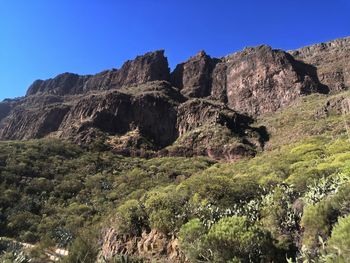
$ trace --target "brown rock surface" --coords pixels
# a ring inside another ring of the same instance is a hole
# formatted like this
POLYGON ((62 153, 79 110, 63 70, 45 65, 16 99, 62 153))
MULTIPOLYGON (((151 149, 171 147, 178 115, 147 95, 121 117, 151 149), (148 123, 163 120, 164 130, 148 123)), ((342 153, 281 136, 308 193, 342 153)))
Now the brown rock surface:
POLYGON ((240 114, 230 109, 223 103, 202 99, 192 99, 180 105, 178 109, 177 124, 177 128, 179 136, 175 143, 166 149, 170 155, 181 156, 186 156, 205 155, 214 159, 230 161, 244 157, 249 157, 255 155, 256 151, 261 150, 265 142, 268 138, 263 128, 256 128, 249 126, 253 123, 253 119, 243 114, 240 114))
MULTIPOLYGON (((315 117, 319 118, 320 117, 328 117, 332 115, 344 115, 344 117, 350 113, 350 98, 347 96, 337 96, 337 97, 330 99, 316 112, 315 117)), ((348 120, 348 117, 344 118, 348 120)))
POLYGON ((178 239, 173 236, 168 236, 156 230, 152 230, 148 232, 144 231, 140 237, 131 237, 121 236, 112 228, 104 230, 100 257, 106 260, 109 260, 117 255, 126 255, 130 256, 135 255, 138 257, 142 257, 145 262, 155 262, 153 261, 162 262, 188 262, 185 256, 179 247, 178 239))
POLYGON ((192 97, 201 98, 205 97, 218 100, 227 103, 230 108, 239 111, 254 115, 258 115, 263 113, 272 112, 287 106, 294 101, 297 97, 315 92, 320 92, 325 93, 328 91, 326 87, 320 84, 317 77, 316 68, 295 60, 291 55, 281 50, 275 50, 268 46, 260 46, 253 48, 248 48, 243 51, 235 53, 223 58, 219 59, 212 58, 202 52, 191 58, 186 62, 178 65, 171 74, 171 80, 173 85, 181 90, 181 93, 188 97, 192 97))
POLYGON ((3 121, 0 126, 0 138, 3 140, 20 140, 27 139, 40 138, 44 137, 57 130, 62 120, 69 110, 71 108, 67 105, 52 105, 45 107, 31 108, 29 109, 23 105, 15 108, 3 121))
POLYGON ((316 67, 318 76, 320 81, 324 84, 328 86, 332 92, 336 92, 342 90, 349 89, 350 85, 350 37, 337 39, 329 42, 309 46, 298 49, 290 52, 296 59, 301 60, 316 67))
POLYGON ((313 67, 294 60, 292 56, 281 50, 275 50, 267 46, 261 46, 254 48, 248 48, 243 51, 225 57, 224 61, 227 66, 226 77, 226 89, 228 102, 228 106, 233 109, 255 115, 269 112, 273 112, 280 108, 285 107, 295 100, 297 97, 315 92, 327 92, 327 90, 319 84, 316 74, 316 69, 313 67))
POLYGON ((0 121, 8 115, 14 107, 18 105, 19 100, 10 100, 8 99, 1 102, 0 103, 0 121))
POLYGON ((187 61, 183 63, 177 65, 175 69, 171 74, 171 81, 174 86, 181 90, 181 93, 189 97, 194 97, 198 98, 205 97, 209 96, 211 92, 211 75, 216 63, 218 62, 218 59, 213 59, 209 56, 203 51, 202 51, 192 57, 187 61))
POLYGON ((333 82, 324 82, 328 85, 347 85, 347 78, 348 38, 291 52, 312 65, 296 60, 289 53, 266 46, 260 46, 243 50, 220 59, 212 58, 203 51, 181 64, 170 74, 167 60, 163 51, 150 52, 125 63, 121 68, 104 71, 95 75, 81 76, 69 73, 64 73, 52 79, 35 81, 28 90, 26 97, 13 100, 6 100, 0 103, 0 140, 39 138, 53 136, 82 143, 89 143, 98 138, 106 138, 111 147, 118 153, 134 154, 139 151, 150 151, 150 154, 191 156, 196 155, 206 155, 216 159, 234 160, 243 156, 251 156, 263 148, 268 135, 264 127, 256 127, 252 125, 253 119, 249 117, 271 112, 286 107, 299 97, 315 92, 327 93, 327 88, 319 82, 317 74, 333 67, 337 60, 332 58, 332 53, 339 60, 338 67, 342 69, 342 76, 340 80, 332 76, 333 82))
POLYGON ((40 93, 47 93, 59 95, 69 95, 82 93, 93 90, 106 90, 118 88, 125 86, 136 85, 145 83, 149 81, 162 80, 169 80, 169 73, 168 62, 164 54, 164 50, 146 53, 142 56, 137 56, 134 60, 130 60, 124 63, 122 67, 118 70, 115 69, 104 71, 95 75, 90 75, 82 76, 70 73, 64 73, 59 75, 52 79, 44 80, 37 80, 28 88, 27 96, 28 96, 40 93))
POLYGON ((96 128, 103 132, 112 135, 122 135, 138 127, 141 134, 147 138, 158 148, 164 147, 172 143, 177 138, 176 121, 176 109, 177 101, 180 97, 173 88, 171 88, 167 82, 152 82, 140 87, 135 87, 135 89, 141 89, 142 92, 138 92, 132 89, 122 92, 115 90, 86 96, 79 100, 67 115, 60 127, 63 138, 79 138, 92 128, 96 128))

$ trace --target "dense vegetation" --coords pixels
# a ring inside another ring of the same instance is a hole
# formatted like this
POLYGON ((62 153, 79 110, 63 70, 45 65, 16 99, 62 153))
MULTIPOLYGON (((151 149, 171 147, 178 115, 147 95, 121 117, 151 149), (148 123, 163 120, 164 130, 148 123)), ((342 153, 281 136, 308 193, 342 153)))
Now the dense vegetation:
MULTIPOLYGON (((0 142, 0 235, 31 243, 39 243, 42 248, 54 245, 68 248, 70 253, 63 262, 94 262, 98 256, 98 240, 101 227, 112 225, 119 234, 132 238, 152 229, 178 237, 181 249, 191 262, 346 262, 350 255, 350 144, 343 117, 335 114, 321 119, 309 117, 324 103, 324 97, 311 96, 299 105, 259 121, 264 124, 270 123, 271 139, 266 151, 251 159, 246 159, 233 163, 215 163, 205 158, 163 158, 145 159, 120 157, 111 153, 100 144, 93 145, 88 149, 55 140, 44 140, 24 142, 0 142), (286 136, 288 128, 291 135, 286 136)), ((113 262, 139 262, 119 254, 113 262)), ((37 263, 45 256, 36 251, 31 252, 37 263)), ((5 253, 2 259, 14 257, 12 253, 5 253)))
POLYGON ((126 158, 115 155, 107 151, 101 151, 100 145, 93 145, 94 149, 83 149, 73 144, 61 142, 57 140, 36 140, 27 142, 4 142, 0 144, 0 236, 13 237, 19 241, 32 243, 52 241, 59 246, 66 247, 78 234, 81 229, 88 228, 98 225, 104 217, 125 201, 140 197, 146 192, 154 188, 179 183, 191 175, 208 167, 214 163, 204 158, 157 158, 149 160, 136 158, 126 158))

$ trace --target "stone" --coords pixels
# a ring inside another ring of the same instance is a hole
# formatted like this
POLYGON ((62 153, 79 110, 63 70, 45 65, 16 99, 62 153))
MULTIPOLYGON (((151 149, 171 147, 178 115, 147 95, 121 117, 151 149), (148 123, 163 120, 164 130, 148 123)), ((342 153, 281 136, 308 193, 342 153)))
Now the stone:
MULTIPOLYGON (((221 58, 211 58, 203 50, 187 61, 176 66, 175 70, 171 73, 163 50, 150 52, 124 63, 120 69, 110 69, 94 75, 83 76, 70 73, 63 73, 51 79, 35 81, 29 88, 26 97, 0 102, 0 140, 20 140, 49 137, 54 137, 87 145, 97 140, 104 140, 113 151, 119 154, 148 157, 155 156, 188 156, 203 155, 218 160, 233 161, 241 158, 250 157, 263 150, 265 143, 269 138, 267 128, 254 126, 255 118, 263 114, 271 113, 286 108, 300 97, 315 93, 328 93, 329 89, 326 85, 330 85, 332 91, 339 90, 333 85, 347 85, 347 64, 341 57, 348 58, 348 39, 343 39, 287 53, 264 45, 243 50, 221 58), (334 52, 339 59, 338 68, 342 69, 342 84, 334 77, 334 82, 320 82, 319 73, 324 69, 333 67, 337 61, 329 59, 334 52)), ((325 111, 337 106, 327 105, 325 111)))
POLYGON ((288 52, 297 59, 312 65, 317 68, 317 74, 321 83, 329 87, 330 91, 333 93, 349 89, 350 85, 350 37, 346 37, 323 43, 312 45, 288 52))
POLYGON ((188 97, 193 98, 193 97, 197 98, 206 97, 210 95, 211 91, 211 75, 215 65, 218 61, 217 59, 213 59, 209 56, 203 51, 202 51, 192 57, 187 61, 183 63, 177 65, 175 69, 171 74, 171 83, 176 87, 181 90, 181 93, 188 97))
POLYGON ((58 95, 71 95, 84 93, 90 91, 115 89, 126 86, 142 84, 150 81, 161 80, 169 80, 169 70, 167 58, 163 55, 165 51, 161 50, 147 53, 142 56, 137 56, 134 60, 130 60, 124 63, 122 67, 118 70, 115 69, 104 71, 95 75, 90 75, 82 76, 71 73, 64 73, 59 75, 54 78, 46 80, 36 80, 29 88, 27 92, 27 96, 46 93, 58 95))
POLYGON ((327 88, 321 85, 318 81, 315 68, 297 61, 289 54, 280 50, 275 50, 268 46, 260 46, 255 48, 248 48, 243 51, 227 56, 224 60, 226 65, 226 88, 228 104, 230 108, 256 116, 265 113, 274 112, 289 105, 299 97, 316 92, 327 93, 327 88))

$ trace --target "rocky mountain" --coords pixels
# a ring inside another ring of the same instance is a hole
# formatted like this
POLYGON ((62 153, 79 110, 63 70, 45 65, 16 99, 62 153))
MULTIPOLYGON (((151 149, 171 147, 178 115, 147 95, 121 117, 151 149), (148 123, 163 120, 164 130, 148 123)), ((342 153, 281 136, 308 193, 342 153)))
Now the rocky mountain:
POLYGON ((70 73, 65 73, 48 80, 36 80, 29 88, 25 97, 12 100, 6 100, 0 103, 0 140, 25 140, 34 138, 53 137, 75 141, 81 144, 89 143, 102 137, 108 145, 117 152, 129 155, 139 155, 146 152, 152 155, 207 155, 217 159, 232 159, 253 155, 263 148, 268 137, 265 128, 254 125, 254 119, 263 114, 275 112, 292 104, 297 98, 314 93, 327 93, 347 89, 350 84, 349 75, 350 66, 348 61, 350 44, 349 37, 326 43, 312 46, 289 52, 274 49, 268 46, 260 46, 246 49, 221 58, 213 58, 202 51, 187 61, 180 64, 171 72, 163 50, 148 53, 126 62, 121 68, 104 71, 95 75, 82 76, 70 73))
POLYGON ((322 43, 302 48, 294 51, 288 52, 297 59, 305 62, 314 66, 317 70, 317 74, 321 82, 329 87, 330 91, 336 92, 349 89, 350 85, 350 64, 349 60, 350 56, 350 36, 345 38, 338 39, 326 43, 322 43))
POLYGON ((58 95, 69 95, 85 93, 92 90, 108 90, 122 87, 123 86, 143 84, 149 81, 160 80, 169 80, 169 73, 168 62, 164 55, 164 51, 156 51, 154 52, 146 53, 145 55, 137 57, 133 60, 125 62, 119 70, 114 69, 105 71, 92 76, 80 76, 76 74, 66 73, 59 75, 52 79, 35 81, 28 89, 27 96, 46 93, 58 95))
POLYGON ((349 37, 287 52, 264 45, 245 49, 221 58, 213 58, 202 51, 170 70, 163 51, 150 52, 125 63, 122 67, 87 76, 65 73, 51 79, 34 81, 25 97, 4 100, 0 105, 0 262, 82 262, 86 263, 111 262, 348 262, 350 242, 350 135, 349 44, 349 37))

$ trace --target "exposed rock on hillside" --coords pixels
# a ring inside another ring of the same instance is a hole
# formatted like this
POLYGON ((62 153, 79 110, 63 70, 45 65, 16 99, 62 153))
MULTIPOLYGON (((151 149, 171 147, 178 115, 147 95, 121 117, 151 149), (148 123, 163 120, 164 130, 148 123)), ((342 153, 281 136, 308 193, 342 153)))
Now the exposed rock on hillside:
POLYGON ((288 105, 301 95, 306 95, 315 92, 327 92, 327 89, 321 85, 318 81, 316 73, 316 68, 299 62, 294 60, 292 56, 280 50, 274 50, 267 46, 262 46, 255 48, 249 48, 242 51, 226 57, 224 60, 227 66, 226 77, 226 85, 221 83, 221 86, 226 86, 228 105, 230 108, 256 115, 269 112, 273 112, 288 105))
MULTIPOLYGON (((104 71, 95 75, 82 76, 70 73, 64 73, 52 79, 35 81, 29 88, 26 97, 13 100, 7 100, 0 103, 0 140, 41 138, 51 136, 87 144, 97 139, 105 139, 115 152, 131 155, 146 151, 153 155, 207 155, 216 159, 230 160, 253 155, 264 147, 264 143, 268 140, 268 133, 264 127, 258 128, 254 127, 252 118, 261 114, 274 112, 291 104, 299 97, 315 92, 328 93, 328 84, 333 91, 346 88, 348 84, 349 65, 346 59, 350 57, 349 38, 305 48, 288 53, 265 46, 250 48, 219 59, 210 57, 203 51, 177 66, 171 74, 163 51, 150 52, 125 63, 121 68, 104 71), (295 60, 291 54, 304 61, 295 60)), ((323 111, 334 108, 331 102, 323 111)))
POLYGON ((89 76, 80 76, 76 74, 68 73, 64 73, 59 75, 52 79, 44 80, 38 80, 34 81, 32 85, 29 88, 27 92, 27 96, 36 94, 41 93, 48 93, 58 95, 76 94, 82 91, 86 82, 89 78, 89 76))
POLYGON ((295 58, 303 61, 316 67, 317 69, 318 76, 321 82, 329 87, 332 92, 341 91, 339 90, 349 89, 350 85, 350 37, 347 37, 324 43, 309 46, 299 49, 290 52, 295 58))
POLYGON ((103 242, 100 257, 109 260, 118 255, 128 255, 130 256, 135 255, 146 260, 162 260, 159 262, 188 262, 179 247, 179 243, 177 238, 168 236, 156 230, 153 230, 148 233, 144 231, 140 237, 128 238, 124 236, 119 236, 117 232, 112 228, 105 230, 103 234, 103 242))
POLYGON ((0 102, 0 121, 8 115, 13 108, 17 105, 17 101, 15 100, 5 100, 2 102, 0 102))
POLYGON ((209 56, 203 51, 202 51, 187 61, 176 66, 175 70, 171 74, 171 81, 174 86, 181 90, 181 93, 189 97, 194 97, 198 98, 210 96, 211 92, 211 88, 212 82, 211 75, 216 63, 220 60, 217 59, 213 59, 209 56))
POLYGON ((316 117, 327 117, 331 115, 342 115, 349 114, 350 112, 350 99, 349 97, 341 96, 337 96, 337 97, 327 100, 326 104, 320 109, 316 111, 316 117))
POLYGON ((180 136, 174 144, 166 149, 172 155, 188 156, 197 155, 207 155, 215 159, 233 160, 238 159, 244 156, 250 156, 254 155, 256 151, 262 148, 264 141, 268 139, 263 132, 263 130, 253 128, 249 125, 254 121, 250 117, 238 113, 230 109, 223 103, 201 99, 194 99, 181 104, 178 110, 177 124, 177 128, 180 136))
POLYGON ((328 92, 328 88, 319 83, 316 72, 316 68, 295 60, 292 56, 285 52, 280 50, 275 50, 268 46, 261 46, 254 48, 248 48, 241 52, 238 52, 221 59, 212 59, 203 52, 201 52, 186 62, 178 65, 171 75, 171 80, 174 86, 179 88, 183 94, 189 97, 208 97, 224 102, 228 102, 228 106, 232 109, 254 115, 257 115, 268 112, 273 112, 288 105, 300 96, 309 94, 313 92, 320 92, 324 93, 328 92))
POLYGON ((106 90, 118 88, 125 86, 136 85, 157 80, 169 80, 169 73, 168 62, 164 55, 164 51, 147 52, 144 56, 139 56, 132 60, 125 62, 120 70, 108 70, 92 76, 82 76, 70 73, 66 73, 59 75, 52 79, 45 80, 37 80, 28 88, 27 96, 39 93, 47 93, 59 95, 68 95, 77 94, 92 90, 106 90))
POLYGON ((4 140, 27 139, 40 138, 44 137, 52 132, 56 131, 60 125, 62 120, 68 111, 69 111, 70 107, 66 105, 51 105, 47 107, 33 108, 29 109, 23 106, 17 107, 13 110, 9 116, 2 124, 3 127, 0 131, 0 137, 4 140))
POLYGON ((239 134, 243 133, 246 126, 252 122, 252 119, 247 116, 238 113, 230 109, 224 104, 219 102, 211 101, 203 99, 194 99, 186 102, 181 105, 178 110, 178 114, 177 125, 179 132, 180 136, 188 132, 204 125, 204 124, 213 125, 219 124, 225 126, 229 128, 236 133, 239 134))
POLYGON ((49 95, 43 96, 34 96, 12 100, 7 100, 0 103, 0 137, 2 140, 23 139, 41 138, 49 134, 57 129, 65 115, 68 111, 70 107, 66 104, 63 104, 63 98, 61 97, 49 95))
MULTIPOLYGON (((176 112, 175 108, 178 102, 176 100, 181 98, 169 84, 165 82, 148 83, 144 87, 143 92, 133 94, 120 92, 115 90, 87 96, 78 101, 64 120, 60 128, 63 138, 78 138, 84 141, 89 139, 83 136, 88 135, 90 130, 96 128, 101 131, 111 135, 122 135, 138 127, 141 134, 153 142, 156 148, 161 148, 170 144, 177 138, 176 121, 176 112), (171 93, 174 97, 167 96, 171 93)), ((140 89, 139 86, 134 89, 140 89)))

